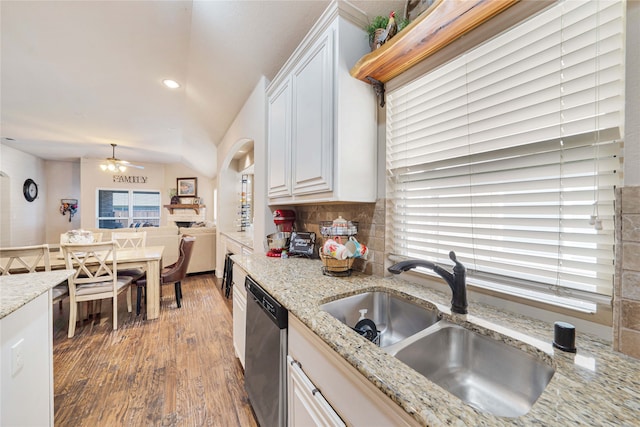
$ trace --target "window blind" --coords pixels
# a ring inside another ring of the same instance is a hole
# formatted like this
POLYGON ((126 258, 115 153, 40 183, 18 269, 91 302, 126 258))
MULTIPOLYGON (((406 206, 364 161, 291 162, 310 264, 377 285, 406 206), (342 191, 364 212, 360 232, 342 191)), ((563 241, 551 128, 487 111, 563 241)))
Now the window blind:
POLYGON ((387 159, 390 242, 396 255, 425 259, 449 265, 448 252, 453 249, 468 269, 469 281, 479 286, 588 311, 612 293, 614 266, 614 190, 621 180, 621 156, 623 109, 623 27, 625 4, 621 1, 563 1, 387 95, 387 159))

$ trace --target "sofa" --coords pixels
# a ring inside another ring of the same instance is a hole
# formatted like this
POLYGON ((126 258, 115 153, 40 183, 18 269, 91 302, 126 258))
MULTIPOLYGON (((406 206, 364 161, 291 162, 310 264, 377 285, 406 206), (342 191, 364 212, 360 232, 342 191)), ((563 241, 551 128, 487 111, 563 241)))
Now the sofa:
POLYGON ((181 234, 187 234, 196 237, 187 274, 204 272, 215 271, 216 261, 216 227, 178 227, 174 225, 167 225, 158 227, 129 228, 111 229, 100 228, 88 229, 95 233, 102 233, 102 241, 110 240, 113 232, 123 232, 144 231, 147 233, 146 238, 146 246, 152 246, 161 245, 165 247, 162 262, 164 266, 174 263, 178 258, 178 251, 181 234))

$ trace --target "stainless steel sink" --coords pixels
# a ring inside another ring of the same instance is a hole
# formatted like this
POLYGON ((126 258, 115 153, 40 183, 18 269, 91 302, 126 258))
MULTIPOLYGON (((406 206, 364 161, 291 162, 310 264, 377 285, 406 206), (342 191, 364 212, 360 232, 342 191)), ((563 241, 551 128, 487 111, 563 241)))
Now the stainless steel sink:
POLYGON ((541 360, 519 349, 451 323, 442 321, 398 347, 389 352, 433 382, 455 395, 465 402, 481 411, 504 417, 515 417, 526 414, 544 390, 554 374, 554 368, 541 360))
POLYGON ((347 297, 321 305, 321 309, 327 312, 346 325, 353 328, 358 322, 361 316, 360 310, 366 310, 364 317, 373 321, 380 333, 380 347, 386 347, 403 340, 432 325, 440 320, 438 311, 435 307, 429 308, 416 304, 401 296, 382 291, 373 291, 347 297))

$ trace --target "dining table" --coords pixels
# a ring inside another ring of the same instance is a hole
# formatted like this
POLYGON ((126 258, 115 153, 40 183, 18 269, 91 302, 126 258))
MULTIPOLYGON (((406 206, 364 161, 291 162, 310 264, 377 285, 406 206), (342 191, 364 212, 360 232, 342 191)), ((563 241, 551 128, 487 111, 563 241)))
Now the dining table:
MULTIPOLYGON (((160 305, 160 271, 162 267, 162 258, 164 246, 159 245, 157 246, 148 246, 136 248, 120 248, 116 249, 117 264, 118 269, 140 268, 146 270, 146 308, 147 320, 155 319, 159 317, 160 305)), ((52 270, 61 269, 65 269, 66 265, 61 251, 50 252, 50 261, 52 270)))

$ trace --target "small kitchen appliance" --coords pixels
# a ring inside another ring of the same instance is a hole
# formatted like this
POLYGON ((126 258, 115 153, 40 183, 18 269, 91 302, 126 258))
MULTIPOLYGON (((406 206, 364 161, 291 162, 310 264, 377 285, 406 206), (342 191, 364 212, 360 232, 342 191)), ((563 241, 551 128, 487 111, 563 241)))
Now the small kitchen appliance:
POLYGON ((278 209, 273 212, 274 222, 278 230, 278 233, 273 233, 267 236, 267 242, 269 249, 266 256, 275 257, 281 257, 283 250, 288 248, 290 240, 291 233, 293 230, 296 216, 294 211, 290 210, 278 209))

